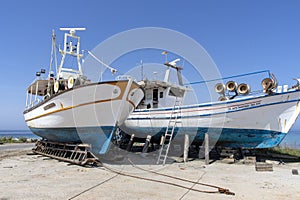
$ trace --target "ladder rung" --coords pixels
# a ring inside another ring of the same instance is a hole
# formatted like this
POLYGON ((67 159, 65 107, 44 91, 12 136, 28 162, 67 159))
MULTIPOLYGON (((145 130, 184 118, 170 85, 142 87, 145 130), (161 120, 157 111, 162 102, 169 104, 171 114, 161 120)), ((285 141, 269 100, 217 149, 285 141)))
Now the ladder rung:
POLYGON ((171 144, 173 135, 176 127, 177 122, 178 123, 182 123, 182 121, 178 119, 178 115, 181 113, 180 106, 182 102, 181 99, 178 99, 176 98, 171 115, 169 119, 168 125, 166 128, 164 140, 162 146, 160 150, 159 155, 157 162, 158 165, 160 162, 161 161, 165 164, 167 157, 167 156, 169 149, 169 145, 171 144))

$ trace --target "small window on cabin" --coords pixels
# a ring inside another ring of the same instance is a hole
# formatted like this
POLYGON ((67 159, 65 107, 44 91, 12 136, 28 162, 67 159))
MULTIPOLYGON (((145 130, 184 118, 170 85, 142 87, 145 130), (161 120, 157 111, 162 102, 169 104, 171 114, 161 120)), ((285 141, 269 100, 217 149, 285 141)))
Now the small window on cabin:
POLYGON ((158 101, 158 89, 153 89, 153 101, 158 101))
POLYGON ((162 98, 163 98, 163 92, 160 92, 160 93, 159 97, 162 98))

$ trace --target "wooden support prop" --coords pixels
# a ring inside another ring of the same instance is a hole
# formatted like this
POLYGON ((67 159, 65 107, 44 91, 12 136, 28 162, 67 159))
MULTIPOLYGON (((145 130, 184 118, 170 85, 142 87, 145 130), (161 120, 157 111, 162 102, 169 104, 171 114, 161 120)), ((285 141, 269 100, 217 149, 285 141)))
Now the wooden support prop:
POLYGON ((185 134, 184 145, 183 160, 185 162, 189 161, 188 160, 189 146, 189 135, 187 134, 185 134))
POLYGON ((162 146, 165 140, 165 136, 163 134, 161 137, 160 146, 162 146))
POLYGON ((208 165, 209 163, 209 137, 208 133, 205 133, 205 137, 204 141, 205 145, 205 165, 208 165))
POLYGON ((151 139, 152 136, 150 135, 148 135, 146 139, 145 143, 143 147, 142 153, 147 153, 148 151, 149 146, 151 139))
POLYGON ((131 151, 134 141, 134 136, 136 135, 132 134, 129 142, 126 149, 127 151, 131 151))

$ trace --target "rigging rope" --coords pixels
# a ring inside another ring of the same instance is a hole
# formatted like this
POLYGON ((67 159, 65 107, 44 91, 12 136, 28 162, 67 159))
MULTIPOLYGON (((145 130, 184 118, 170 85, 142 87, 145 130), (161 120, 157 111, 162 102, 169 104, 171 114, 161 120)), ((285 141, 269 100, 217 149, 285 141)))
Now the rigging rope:
MULTIPOLYGON (((117 171, 109 167, 105 164, 101 163, 102 166, 106 169, 116 174, 129 177, 138 179, 143 180, 160 183, 170 185, 181 188, 186 189, 190 191, 193 191, 203 193, 210 193, 208 194, 216 193, 220 193, 228 195, 235 195, 235 193, 229 191, 229 189, 227 189, 212 185, 201 183, 196 182, 185 179, 180 178, 171 176, 169 175, 163 174, 156 172, 152 172, 155 173, 158 175, 164 176, 175 179, 179 180, 196 184, 204 185, 204 186, 216 188, 219 190, 217 191, 212 191, 202 190, 196 189, 192 187, 189 187, 174 183, 160 180, 149 178, 142 177, 130 174, 117 171)), ((133 167, 137 167, 131 161, 133 167)), ((141 169, 143 168, 138 168, 141 169)))

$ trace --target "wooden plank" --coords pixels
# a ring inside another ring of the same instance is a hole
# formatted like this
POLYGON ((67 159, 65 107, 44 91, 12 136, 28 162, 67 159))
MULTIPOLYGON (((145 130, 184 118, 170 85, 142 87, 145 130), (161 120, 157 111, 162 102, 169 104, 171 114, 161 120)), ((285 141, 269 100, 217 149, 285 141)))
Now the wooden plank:
POLYGON ((256 162, 255 167, 256 171, 273 171, 273 165, 269 163, 260 162, 256 162))

